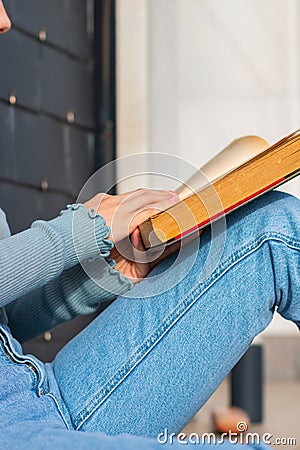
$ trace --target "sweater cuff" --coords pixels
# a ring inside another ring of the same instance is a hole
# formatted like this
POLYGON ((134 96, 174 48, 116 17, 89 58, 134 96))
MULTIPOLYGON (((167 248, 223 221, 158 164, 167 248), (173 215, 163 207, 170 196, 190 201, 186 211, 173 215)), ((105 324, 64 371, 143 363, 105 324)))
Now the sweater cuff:
POLYGON ((56 231, 62 240, 65 254, 64 269, 65 270, 73 266, 86 260, 92 260, 99 257, 106 258, 108 257, 113 246, 112 242, 107 239, 110 233, 110 227, 106 225, 104 218, 98 214, 94 214, 93 210, 88 210, 81 204, 67 205, 67 210, 61 211, 59 216, 47 222, 43 221, 37 221, 32 224, 32 227, 38 227, 46 229, 50 227, 56 231))

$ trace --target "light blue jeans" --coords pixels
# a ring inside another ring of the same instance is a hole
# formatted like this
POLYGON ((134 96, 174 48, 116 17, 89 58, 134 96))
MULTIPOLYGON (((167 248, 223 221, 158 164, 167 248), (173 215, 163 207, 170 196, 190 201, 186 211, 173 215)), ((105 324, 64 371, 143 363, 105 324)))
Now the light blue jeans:
MULTIPOLYGON (((293 197, 279 192, 272 192, 228 215, 225 247, 220 260, 212 272, 202 282, 200 276, 212 242, 209 228, 202 234, 199 248, 195 253, 195 245, 187 245, 178 265, 174 264, 177 254, 158 264, 146 281, 135 286, 129 295, 118 298, 83 331, 62 349, 51 364, 44 364, 32 356, 22 354, 20 344, 14 340, 6 326, 0 327, 0 417, 1 449, 116 449, 158 449, 164 447, 156 439, 167 428, 169 433, 178 433, 206 401, 247 349, 254 337, 270 323, 275 309, 284 317, 300 326, 300 201, 293 197), (180 281, 181 273, 189 267, 188 274, 180 281), (164 284, 162 292, 155 294, 157 286, 164 284)), ((180 443, 163 445, 167 448, 182 448, 180 443)), ((221 233, 212 240, 222 240, 221 233)), ((232 446, 227 443, 222 446, 224 450, 232 446)))

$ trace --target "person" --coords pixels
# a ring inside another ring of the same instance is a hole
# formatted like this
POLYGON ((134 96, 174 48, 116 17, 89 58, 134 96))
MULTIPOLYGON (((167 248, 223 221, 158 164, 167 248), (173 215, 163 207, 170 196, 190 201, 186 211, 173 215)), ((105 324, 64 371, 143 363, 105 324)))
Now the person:
MULTIPOLYGON (((254 337, 270 323, 275 310, 300 327, 300 279, 299 200, 281 192, 271 192, 228 215, 225 245, 218 263, 205 279, 200 279, 212 242, 224 239, 224 231, 212 237, 210 228, 205 229, 197 246, 188 243, 176 265, 179 250, 174 248, 154 263, 132 262, 117 251, 116 244, 130 232, 134 247, 142 248, 137 226, 151 211, 173 205, 178 199, 173 192, 142 189, 125 194, 113 196, 99 194, 84 204, 69 205, 57 218, 47 221, 35 221, 29 229, 11 237, 4 213, 0 212, 0 277, 1 281, 0 312, 0 415, 1 449, 12 449, 159 449, 163 443, 157 437, 168 431, 170 437, 164 445, 168 448, 180 448, 182 443, 172 439, 202 406, 247 349, 254 337), (111 304, 61 350, 52 363, 45 364, 31 355, 24 355, 20 343, 63 321, 97 310, 100 303, 111 299, 111 304), (105 262, 100 267, 101 283, 95 283, 84 268, 84 262, 91 263, 105 262), (78 232, 75 243, 72 228, 75 220, 78 232), (117 225, 112 220, 117 211, 121 211, 117 225)), ((10 21, 0 0, 0 31, 4 33, 10 29, 10 21)), ((225 449, 231 447, 231 443, 222 443, 225 449)), ((203 448, 211 444, 201 442, 203 448)), ((254 448, 264 447, 263 442, 254 448)))

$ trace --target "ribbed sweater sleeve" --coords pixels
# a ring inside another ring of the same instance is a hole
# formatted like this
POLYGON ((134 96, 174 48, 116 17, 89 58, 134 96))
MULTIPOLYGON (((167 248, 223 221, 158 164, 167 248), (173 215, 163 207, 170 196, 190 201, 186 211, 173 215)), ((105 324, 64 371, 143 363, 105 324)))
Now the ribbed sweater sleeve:
MULTIPOLYGON (((8 323, 13 334, 20 342, 24 342, 50 329, 59 324, 70 320, 79 315, 86 315, 94 312, 98 310, 101 304, 112 300, 126 292, 131 287, 132 283, 111 267, 112 271, 102 264, 102 281, 104 285, 106 277, 109 284, 110 290, 106 290, 105 287, 92 280, 85 272, 80 265, 78 265, 63 272, 60 277, 50 282, 46 285, 26 295, 7 305, 5 309, 8 317, 8 323)), ((99 272, 99 279, 101 275, 99 272)))
POLYGON ((34 222, 30 229, 0 241, 0 306, 4 306, 9 317, 9 323, 23 340, 61 322, 68 320, 79 314, 86 314, 95 310, 100 302, 114 298, 124 292, 132 286, 131 282, 114 269, 114 262, 108 259, 109 253, 113 245, 107 238, 110 231, 102 217, 86 210, 83 205, 70 205, 67 210, 61 212, 60 216, 48 222, 42 221, 34 222), (97 266, 97 270, 96 283, 94 283, 77 262, 86 263, 90 267, 97 266), (77 226, 74 232, 74 222, 77 226))

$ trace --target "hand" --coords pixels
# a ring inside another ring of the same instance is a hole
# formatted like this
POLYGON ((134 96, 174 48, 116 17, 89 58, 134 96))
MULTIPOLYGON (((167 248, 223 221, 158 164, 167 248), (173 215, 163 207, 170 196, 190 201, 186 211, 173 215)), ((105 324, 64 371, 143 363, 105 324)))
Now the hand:
POLYGON ((151 215, 166 209, 178 202, 178 198, 175 192, 165 190, 143 189, 140 189, 119 195, 110 195, 102 193, 98 194, 83 205, 88 209, 92 209, 97 213, 104 217, 106 224, 112 229, 109 238, 115 244, 131 234, 139 225, 151 215))
MULTIPOLYGON (((116 269, 120 271, 125 276, 131 279, 132 283, 137 283, 147 276, 150 271, 159 263, 172 254, 201 236, 203 230, 198 230, 183 239, 165 247, 162 253, 155 259, 147 262, 146 257, 144 262, 140 262, 140 257, 135 260, 134 255, 136 249, 140 252, 146 252, 142 243, 139 229, 137 228, 131 233, 131 240, 130 249, 126 248, 126 243, 125 248, 120 245, 121 249, 120 253, 115 246, 111 251, 110 256, 116 261, 116 269), (129 258, 123 255, 130 255, 129 258)), ((128 247, 128 240, 127 245, 128 247)))
POLYGON ((128 248, 128 240, 126 247, 122 246, 119 252, 119 246, 113 248, 110 253, 110 257, 115 260, 116 264, 115 268, 121 272, 125 276, 131 279, 132 283, 137 283, 147 276, 151 269, 164 259, 169 256, 180 248, 181 241, 175 243, 166 247, 162 254, 158 258, 147 262, 146 257, 142 263, 139 256, 135 260, 135 251, 145 252, 142 242, 140 232, 137 227, 132 233, 130 237, 131 242, 130 247, 132 248, 128 248))
POLYGON ((119 195, 113 196, 105 194, 99 194, 85 204, 86 209, 92 209, 104 217, 111 230, 110 238, 117 246, 112 249, 110 255, 116 262, 116 269, 129 278, 135 283, 144 278, 157 263, 178 249, 181 243, 178 243, 166 248, 162 255, 154 261, 150 262, 143 262, 135 261, 134 256, 136 250, 144 253, 144 248, 142 243, 138 225, 151 215, 167 208, 178 202, 178 198, 175 192, 161 190, 139 189, 138 190, 119 195), (122 253, 117 249, 122 247, 123 242, 127 248, 122 248, 122 253), (130 234, 130 239, 125 240, 130 234))

